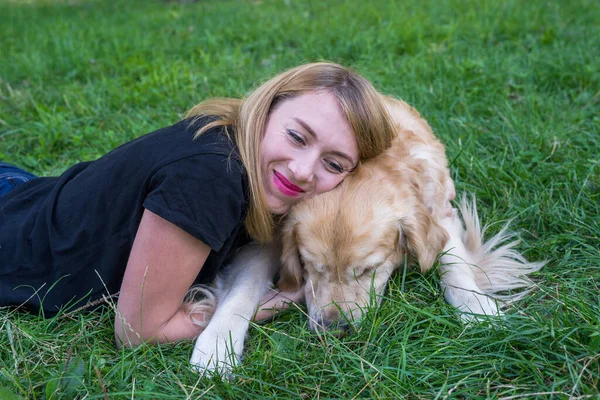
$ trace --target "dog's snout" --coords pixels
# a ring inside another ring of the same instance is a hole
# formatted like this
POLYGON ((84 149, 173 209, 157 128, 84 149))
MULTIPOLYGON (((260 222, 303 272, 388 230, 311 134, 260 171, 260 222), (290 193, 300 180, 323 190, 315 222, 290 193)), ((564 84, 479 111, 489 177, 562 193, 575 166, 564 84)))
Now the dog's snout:
POLYGON ((313 332, 328 332, 335 336, 341 337, 345 335, 349 332, 351 327, 345 319, 328 319, 323 317, 319 317, 311 321, 310 327, 313 332))
POLYGON ((325 320, 323 321, 323 325, 325 326, 328 331, 339 331, 345 334, 346 333, 350 330, 350 326, 346 320, 342 319, 343 320, 325 320))

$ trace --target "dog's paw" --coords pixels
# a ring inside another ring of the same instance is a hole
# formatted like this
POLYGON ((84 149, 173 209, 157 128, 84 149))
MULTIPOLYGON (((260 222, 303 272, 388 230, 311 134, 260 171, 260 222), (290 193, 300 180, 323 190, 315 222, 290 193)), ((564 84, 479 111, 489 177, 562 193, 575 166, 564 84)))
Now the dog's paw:
POLYGON ((487 295, 476 293, 470 293, 465 296, 464 301, 458 308, 461 313, 461 320, 466 323, 488 320, 491 317, 501 316, 503 314, 499 307, 499 306, 495 299, 487 295))
POLYGON ((200 374, 208 374, 217 373, 222 376, 230 377, 233 368, 240 363, 242 350, 240 345, 239 347, 236 342, 232 342, 232 338, 228 335, 224 337, 206 331, 200 335, 196 341, 190 362, 193 369, 200 374))

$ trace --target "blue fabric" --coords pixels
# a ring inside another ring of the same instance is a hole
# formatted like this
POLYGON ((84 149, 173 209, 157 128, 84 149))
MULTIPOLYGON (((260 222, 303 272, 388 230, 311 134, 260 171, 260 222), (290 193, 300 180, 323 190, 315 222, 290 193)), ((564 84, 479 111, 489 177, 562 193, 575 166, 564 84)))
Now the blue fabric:
POLYGON ((12 165, 6 163, 0 162, 0 197, 18 186, 36 177, 36 176, 21 169, 12 165))

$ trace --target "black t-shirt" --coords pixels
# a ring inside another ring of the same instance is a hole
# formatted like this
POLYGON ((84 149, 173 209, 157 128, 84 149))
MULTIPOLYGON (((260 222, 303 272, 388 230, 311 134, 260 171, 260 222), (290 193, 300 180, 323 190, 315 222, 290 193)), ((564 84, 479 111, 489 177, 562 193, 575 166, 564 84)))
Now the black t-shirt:
POLYGON ((189 119, 150 133, 121 146, 95 161, 77 164, 58 177, 33 179, 0 198, 0 305, 16 305, 24 303, 36 311, 41 305, 46 315, 53 315, 62 306, 80 305, 118 291, 144 208, 171 222, 209 246, 212 250, 196 281, 205 282, 212 280, 220 267, 237 248, 248 240, 243 224, 248 208, 248 192, 245 170, 234 147, 221 128, 211 129, 194 140, 193 135, 207 120, 202 118, 191 127, 189 119))

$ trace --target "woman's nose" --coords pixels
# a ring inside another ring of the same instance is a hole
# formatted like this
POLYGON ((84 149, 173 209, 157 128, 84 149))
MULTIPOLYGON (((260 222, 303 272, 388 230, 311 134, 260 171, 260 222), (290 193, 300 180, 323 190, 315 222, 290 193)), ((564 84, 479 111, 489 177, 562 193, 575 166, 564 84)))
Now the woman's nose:
POLYGON ((296 181, 301 182, 311 182, 314 178, 314 174, 316 161, 315 157, 311 156, 305 157, 298 157, 291 160, 289 164, 289 169, 293 174, 296 181))

